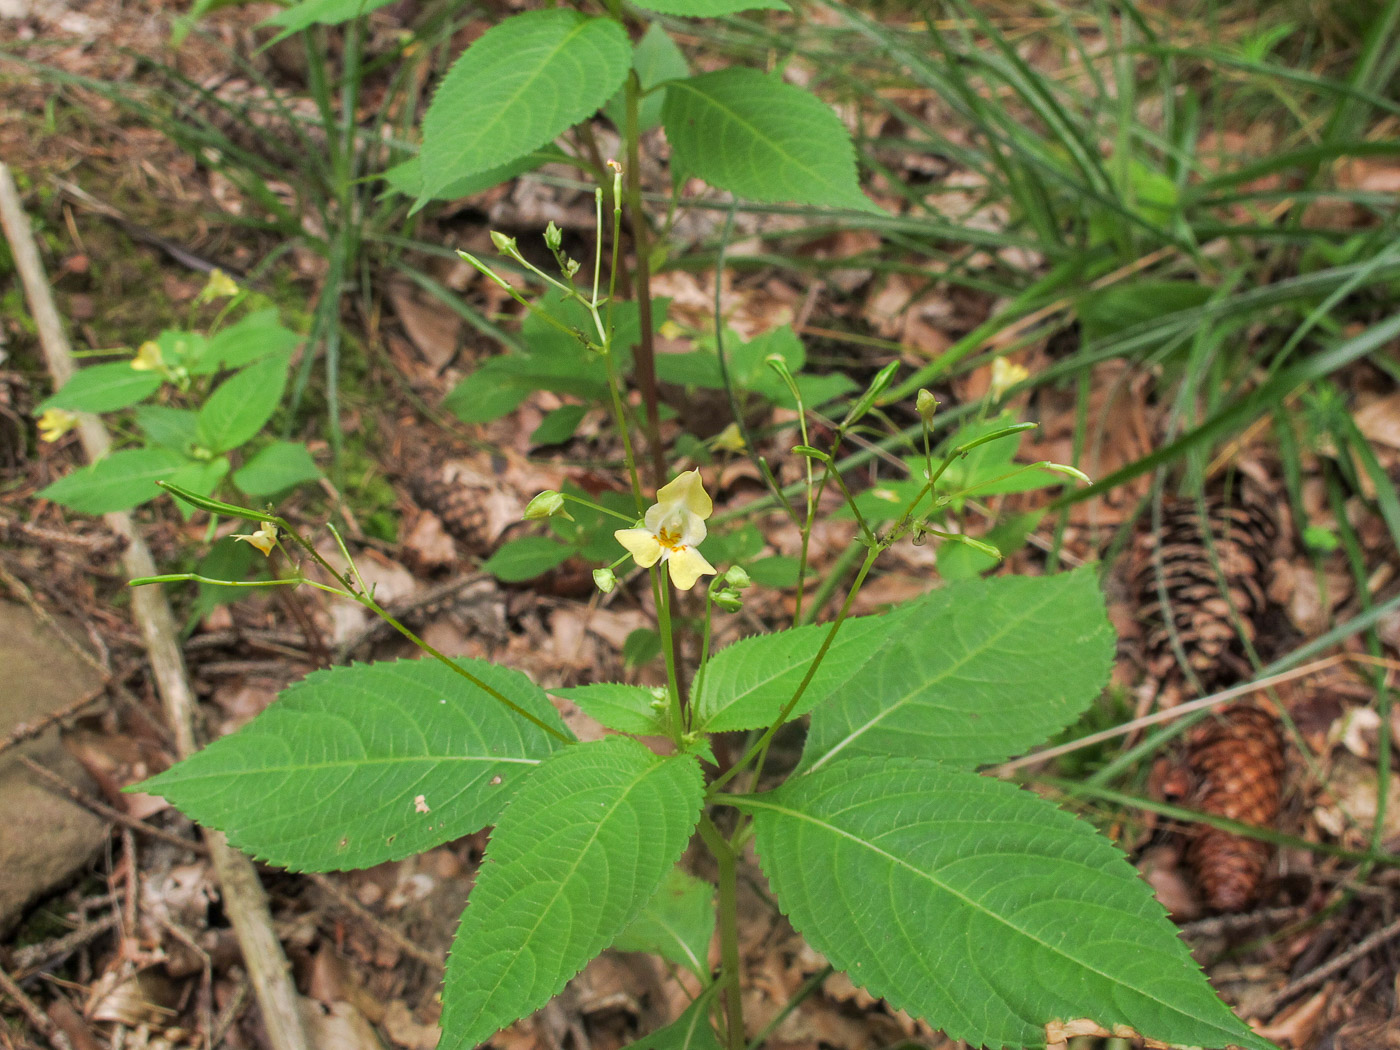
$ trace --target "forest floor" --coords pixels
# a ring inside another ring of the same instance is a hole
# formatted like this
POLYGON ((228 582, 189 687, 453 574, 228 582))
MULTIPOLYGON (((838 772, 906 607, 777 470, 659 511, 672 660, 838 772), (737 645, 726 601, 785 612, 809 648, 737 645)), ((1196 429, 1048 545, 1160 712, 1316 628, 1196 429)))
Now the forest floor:
MULTIPOLYGON (((1002 770, 1086 815, 1131 855, 1226 1000, 1267 1037, 1295 1050, 1400 1048, 1400 873, 1354 859, 1368 848, 1400 853, 1400 790, 1387 752, 1400 730, 1385 696, 1400 658, 1400 613, 1392 605, 1365 630, 1339 630, 1400 593, 1400 559, 1365 464, 1321 440, 1285 461, 1271 415, 1218 443, 1202 469, 1214 494, 1228 476, 1243 525, 1218 538, 1240 562, 1219 565, 1166 639, 1153 631, 1153 552, 1209 564, 1210 555, 1169 545, 1173 521, 1189 534, 1198 508, 1151 471, 1039 521, 1000 571, 1034 573, 1101 562, 1120 650, 1112 684, 1070 740, 1247 680, 1250 666, 1279 669, 1241 693, 1281 716, 1281 772, 1244 763, 1235 773, 1250 791, 1262 780, 1277 797, 1266 874, 1233 906, 1221 908, 1192 843, 1203 832, 1164 817, 1164 805, 1200 803, 1195 759, 1179 739, 1135 761, 1115 798, 1066 788, 1141 740, 1144 728, 1047 760, 1002 770), (1176 667, 1196 644, 1207 654, 1195 680, 1176 667)), ((119 565, 122 543, 102 524, 34 496, 82 460, 75 438, 39 444, 32 415, 50 389, 20 286, 0 253, 0 584, 0 663, 11 698, 0 706, 0 815, 0 883, 0 970, 50 1022, 36 1023, 0 987, 0 1045, 264 1047, 266 1038, 210 864, 190 822, 159 800, 121 790, 170 764, 174 754, 119 565), (47 719, 62 724, 62 743, 33 731, 47 719)), ((568 483, 594 494, 626 489, 605 415, 590 409, 566 444, 543 448, 531 436, 569 397, 537 391, 504 418, 469 426, 440 407, 449 390, 497 345, 387 263, 345 300, 340 465, 323 426, 298 419, 296 432, 333 479, 298 491, 278 512, 309 527, 335 515, 381 600, 441 651, 520 667, 546 689, 588 682, 662 682, 657 660, 634 660, 650 620, 648 598, 633 587, 600 597, 584 560, 572 558, 529 583, 505 583, 480 568, 503 541, 529 531, 520 514, 534 492, 568 483)), ((248 275, 296 328, 324 290, 325 259, 300 244, 261 269, 277 238, 251 221, 257 207, 237 185, 91 83, 150 84, 163 64, 213 96, 260 90, 230 67, 235 52, 299 99, 306 94, 305 57, 287 45, 257 53, 253 25, 276 8, 257 4, 223 10, 176 51, 168 47, 171 22, 185 5, 159 0, 0 0, 0 158, 16 172, 75 351, 135 347, 162 329, 207 321, 213 312, 196 301, 211 268, 248 275)), ((259 869, 319 1047, 432 1049, 443 960, 488 837, 485 832, 374 869, 320 876, 259 869)), ((814 274, 776 261, 718 275, 727 323, 746 339, 789 323, 804 338, 813 368, 865 379, 894 358, 917 369, 996 313, 995 296, 867 266, 877 234, 840 229, 785 245, 793 255, 851 263, 814 274)), ((412 655, 358 610, 307 590, 200 607, 174 589, 186 661, 210 738, 244 725, 296 679, 331 663, 412 655)), ((787 925, 750 855, 741 907, 746 1017, 778 1049, 870 1050, 903 1042, 960 1047, 832 973, 786 1015, 780 1012, 826 963, 787 925)), ((1039 424, 1015 458, 1073 463, 1097 479, 1143 459, 1175 436, 1161 368, 1111 357, 1062 382, 1014 392, 1004 408, 1039 424)), ((608 951, 576 978, 558 1001, 492 1040, 498 1050, 615 1050, 676 1017, 694 989, 651 956, 608 951)), ((432 213, 418 237, 487 255, 490 228, 532 238, 552 219, 586 245, 593 226, 591 192, 558 179, 524 177, 432 213)), ((1393 342, 1332 376, 1328 390, 1387 477, 1400 483, 1400 349, 1393 342)), ((771 580, 717 630, 716 646, 791 619, 795 594, 781 582, 801 547, 798 527, 774 509, 754 514, 750 557, 771 580)), ((710 323, 716 277, 712 263, 661 270, 652 291, 671 300, 662 353, 710 323)), ((941 563, 933 544, 893 549, 853 609, 870 614, 936 587, 941 563)), ((137 513, 161 568, 192 566, 210 539, 165 499, 137 513)), ((764 483, 747 455, 712 447, 703 468, 721 515, 761 498, 764 483)), ((510 327, 513 304, 452 255, 413 257, 425 273, 510 327)), ((728 419, 724 398, 662 389, 675 411, 665 433, 712 440, 728 419)), ((1034 376, 1077 348, 1078 326, 1065 323, 1019 345, 1010 359, 1034 376)), ((971 534, 1048 506, 1057 489, 995 496, 968 513, 971 534)), ((777 451, 797 442, 792 413, 755 417, 782 483, 800 481, 801 465, 777 451)), ((935 392, 947 407, 982 403, 995 379, 991 361, 941 381, 935 392)), ((815 529, 809 558, 818 576, 838 565, 854 527, 838 517, 815 529)), ((1400 167, 1387 157, 1351 176, 1376 194, 1400 184, 1400 167)), ((866 489, 899 479, 904 463, 889 454, 862 469, 866 489)), ((724 221, 720 211, 677 224, 673 236, 700 241, 724 221)), ((564 720, 584 740, 605 730, 562 698, 564 720)), ((392 38, 412 4, 383 9, 373 32, 392 38)), ((1320 412, 1316 390, 1284 411, 1320 412)), ((763 218, 741 222, 735 252, 763 218)), ((957 181, 953 164, 924 177, 957 181)))

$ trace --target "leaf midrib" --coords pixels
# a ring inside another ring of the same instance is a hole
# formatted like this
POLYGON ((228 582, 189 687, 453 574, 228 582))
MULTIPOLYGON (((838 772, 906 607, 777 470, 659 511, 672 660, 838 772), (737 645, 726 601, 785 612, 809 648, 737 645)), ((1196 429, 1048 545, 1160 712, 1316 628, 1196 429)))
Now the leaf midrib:
MULTIPOLYGON (((593 826, 591 835, 581 846, 573 865, 556 883, 556 891, 545 906, 540 907, 536 921, 521 942, 527 946, 531 943, 541 923, 563 894, 565 885, 573 878, 584 859, 596 843, 603 828, 642 782, 654 773, 662 769, 665 760, 653 763, 639 773, 619 794, 613 805, 593 826)), ((482 1005, 473 1019, 473 1023, 479 1023, 486 1009, 499 991, 508 968, 504 968, 495 984, 482 1000, 482 1005)), ((471 910, 469 901, 468 914, 471 910)))
MULTIPOLYGON (((578 21, 549 53, 548 57, 538 64, 534 73, 523 81, 513 95, 498 106, 491 120, 479 129, 474 138, 456 152, 453 162, 458 163, 478 144, 482 142, 502 124, 504 117, 527 89, 531 88, 549 72, 554 60, 566 46, 589 26, 595 19, 583 18, 578 21)), ((458 170, 453 178, 463 177, 488 169, 490 165, 466 171, 458 170)), ((425 188, 425 192, 435 192, 447 184, 449 180, 440 180, 429 190, 425 188)))
POLYGON ((887 717, 911 702, 919 694, 943 682, 977 656, 981 655, 1029 618, 1060 597, 1063 588, 1054 588, 1044 595, 1041 601, 1023 611, 1022 615, 1014 620, 1004 620, 1000 628, 976 649, 970 649, 960 658, 893 704, 882 709, 863 725, 853 730, 807 769, 807 773, 815 772, 830 759, 866 733, 887 717))
POLYGON ((763 809, 803 821, 863 847, 914 874, 961 901, 970 908, 991 919, 1017 934, 1075 965, 1097 975, 1113 985, 1128 988, 1173 1014, 1187 1017, 1199 1023, 1206 1024, 1230 1039, 1236 1038, 1239 1034, 1220 1027, 1216 1022, 1189 1014, 1158 996, 1108 973, 1031 934, 1001 915, 916 866, 862 838, 812 814, 765 802, 753 796, 743 799, 743 807, 763 809))
POLYGON ((688 91, 693 97, 708 102, 716 109, 749 131, 756 139, 768 143, 771 149, 782 158, 837 194, 839 199, 848 199, 849 190, 832 181, 829 177, 818 172, 809 165, 801 162, 769 136, 760 133, 758 128, 726 105, 722 104, 712 95, 705 95, 693 88, 687 80, 676 80, 667 83, 667 91, 678 90, 688 91))
MULTIPOLYGON (((538 765, 543 759, 508 757, 489 755, 423 755, 416 756, 388 757, 276 766, 263 766, 255 769, 232 771, 218 771, 185 777, 167 782, 167 786, 185 785, 200 781, 219 780, 249 776, 263 776, 274 773, 292 773, 331 770, 351 767, 356 768, 427 762, 442 763, 472 762, 538 765)), ((158 793, 161 785, 152 783, 152 793, 158 793)))

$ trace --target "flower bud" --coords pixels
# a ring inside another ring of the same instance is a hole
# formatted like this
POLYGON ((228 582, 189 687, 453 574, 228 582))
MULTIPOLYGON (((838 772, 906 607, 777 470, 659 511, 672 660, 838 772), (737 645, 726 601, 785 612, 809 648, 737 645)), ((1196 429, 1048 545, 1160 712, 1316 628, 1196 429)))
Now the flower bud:
POLYGON ((736 590, 727 587, 714 594, 714 603, 722 609, 729 612, 737 612, 743 607, 743 600, 741 596, 736 590))
POLYGON ((748 573, 741 566, 735 565, 727 570, 724 576, 725 582, 736 590, 743 590, 752 585, 752 581, 748 573))
POLYGON ((939 402, 928 389, 919 389, 916 399, 916 411, 926 426, 930 425, 938 407, 939 402))
POLYGON ((560 250, 562 243, 562 230, 551 220, 548 224, 544 234, 544 238, 546 245, 552 252, 556 252, 560 250))
POLYGON ((516 239, 494 230, 489 233, 493 244, 500 253, 508 255, 513 255, 517 253, 516 239))
POLYGON ((616 585, 616 578, 612 569, 605 567, 593 570, 592 577, 595 584, 601 593, 608 594, 614 590, 616 585))
POLYGON ((564 509, 564 497, 560 492, 553 490, 546 490, 535 496, 526 507, 522 516, 524 520, 540 520, 560 514, 569 517, 564 509))

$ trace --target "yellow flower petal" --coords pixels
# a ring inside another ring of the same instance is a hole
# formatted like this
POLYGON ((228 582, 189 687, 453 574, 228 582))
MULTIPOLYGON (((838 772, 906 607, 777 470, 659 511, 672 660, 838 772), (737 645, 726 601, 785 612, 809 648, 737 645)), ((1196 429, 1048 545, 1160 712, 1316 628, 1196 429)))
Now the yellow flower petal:
POLYGON ((694 469, 682 473, 657 491, 657 504, 682 503, 693 513, 703 520, 711 515, 713 508, 712 500, 706 492, 698 469, 694 469))
POLYGON ((130 361, 130 366, 133 370, 142 371, 150 371, 159 370, 163 364, 163 356, 159 345, 152 341, 147 341, 140 346, 136 354, 130 361))
POLYGON ((630 553, 639 567, 647 568, 655 564, 662 556, 662 548, 657 538, 650 530, 642 528, 616 530, 614 536, 623 547, 630 553))
POLYGON ((697 581, 701 575, 713 575, 717 571, 695 547, 686 547, 672 554, 667 563, 671 578, 679 590, 689 590, 697 581))
POLYGON ((199 294, 197 301, 203 303, 219 298, 231 297, 238 294, 239 289, 237 283, 220 269, 214 268, 210 274, 206 284, 199 294))
POLYGON ((77 415, 64 409, 50 408, 41 414, 37 421, 37 425, 41 439, 46 442, 51 443, 55 442, 76 426, 79 420, 77 415))
POLYGON ((277 528, 269 522, 265 522, 253 534, 234 534, 233 539, 246 542, 260 551, 266 556, 269 556, 276 542, 277 534, 277 528))

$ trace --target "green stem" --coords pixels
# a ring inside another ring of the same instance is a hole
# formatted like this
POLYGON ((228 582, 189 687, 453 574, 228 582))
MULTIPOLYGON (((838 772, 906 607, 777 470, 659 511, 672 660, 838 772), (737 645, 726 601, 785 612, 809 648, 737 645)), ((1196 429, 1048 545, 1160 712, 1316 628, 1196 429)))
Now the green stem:
POLYGON ((761 765, 771 741, 800 701, 826 655, 840 627, 848 616, 854 600, 881 551, 880 547, 867 548, 867 554, 838 615, 831 625, 818 651, 793 695, 780 711, 776 719, 738 762, 714 781, 708 790, 708 797, 712 798, 723 786, 752 761, 757 760, 761 771, 761 765))
POLYGON ((807 612, 806 620, 808 624, 814 622, 841 582, 859 558, 862 551, 868 549, 869 545, 862 537, 856 536, 843 550, 813 593, 807 612))
POLYGON ((740 957, 738 936, 737 883, 737 855, 708 815, 702 817, 697 830, 714 857, 717 865, 718 901, 717 919, 721 945, 721 973, 719 979, 724 997, 726 1041, 727 1050, 744 1050, 745 1036, 740 979, 740 957))
POLYGON ((340 584, 348 595, 379 617, 420 649, 512 711, 565 744, 576 742, 565 734, 514 702, 488 683, 471 673, 414 633, 375 601, 369 594, 358 591, 349 578, 329 564, 311 543, 294 530, 285 519, 278 517, 270 520, 309 555, 328 574, 340 584))
POLYGON ((669 577, 664 562, 649 569, 666 668, 671 734, 677 747, 681 746, 684 729, 684 716, 680 696, 678 673, 671 618, 669 577))
POLYGON ((641 194, 638 104, 641 91, 639 78, 634 70, 629 73, 625 91, 626 113, 624 134, 627 156, 625 179, 626 204, 635 255, 635 272, 633 294, 638 306, 640 340, 634 359, 634 367, 645 410, 645 432, 650 450, 655 486, 659 488, 666 481, 666 462, 660 436, 659 401, 655 369, 655 353, 650 282, 650 239, 641 194))

